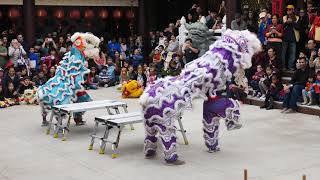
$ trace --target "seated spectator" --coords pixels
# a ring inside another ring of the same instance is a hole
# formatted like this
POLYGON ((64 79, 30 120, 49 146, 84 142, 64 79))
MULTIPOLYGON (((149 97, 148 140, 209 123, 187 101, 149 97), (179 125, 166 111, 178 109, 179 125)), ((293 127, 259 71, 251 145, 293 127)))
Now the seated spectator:
POLYGON ((247 96, 248 94, 248 82, 246 77, 244 75, 241 79, 239 75, 239 77, 233 77, 231 82, 228 87, 227 94, 228 97, 233 98, 239 100, 243 102, 247 96))
POLYGON ((138 66, 143 64, 143 57, 140 52, 139 49, 135 49, 134 51, 134 55, 132 57, 132 62, 133 68, 137 68, 138 66))
POLYGON ((113 63, 111 58, 108 58, 107 65, 108 66, 103 67, 102 71, 99 74, 99 86, 102 87, 110 87, 115 85, 115 80, 116 82, 115 75, 115 68, 114 63, 113 63))
POLYGON ((19 87, 17 91, 19 95, 23 95, 25 90, 30 89, 30 90, 34 89, 34 83, 29 79, 31 78, 27 76, 22 79, 21 80, 20 86, 19 87))
POLYGON ((312 72, 307 66, 305 58, 299 58, 297 64, 297 69, 294 74, 290 82, 291 85, 288 85, 284 86, 284 92, 286 93, 284 99, 283 104, 283 108, 282 113, 292 113, 296 112, 297 106, 296 102, 297 103, 299 96, 301 96, 302 90, 304 88, 309 76, 312 72))
POLYGON ((11 82, 10 81, 7 85, 7 91, 5 93, 5 97, 7 101, 8 101, 10 105, 14 105, 19 104, 19 99, 18 92, 13 83, 11 82))
POLYGON ((267 89, 266 97, 264 103, 264 105, 259 108, 267 108, 265 109, 269 110, 274 108, 273 103, 273 102, 281 99, 280 96, 281 95, 280 93, 283 88, 283 86, 280 81, 277 75, 272 75, 272 78, 271 83, 268 90, 267 89))
POLYGON ((277 72, 278 73, 280 69, 281 65, 281 61, 278 57, 276 53, 275 48, 271 47, 270 47, 267 52, 267 60, 264 65, 265 67, 270 66, 272 67, 273 71, 277 72))
POLYGON ((30 47, 29 54, 29 56, 28 56, 30 60, 30 67, 33 72, 37 70, 38 68, 39 70, 39 57, 37 53, 36 54, 35 49, 34 47, 30 47))
POLYGON ((24 67, 22 68, 21 69, 18 73, 17 71, 18 76, 19 74, 20 80, 26 77, 29 77, 28 70, 26 67, 24 67))
POLYGON ((9 85, 9 83, 12 83, 14 87, 13 88, 14 90, 18 89, 20 82, 20 78, 16 73, 15 69, 12 67, 11 67, 8 69, 8 73, 6 74, 5 75, 2 82, 3 82, 2 84, 4 92, 4 94, 7 94, 9 85))
POLYGON ((166 70, 163 69, 162 72, 162 77, 169 76, 176 76, 180 74, 182 69, 181 66, 181 64, 178 59, 178 56, 173 56, 172 60, 170 61, 168 69, 166 70))
POLYGON ((98 88, 99 78, 96 72, 96 67, 91 67, 90 69, 90 73, 87 74, 85 79, 85 83, 84 84, 87 89, 96 89, 98 88))
POLYGON ((151 84, 149 85, 155 84, 155 82, 157 79, 157 75, 156 66, 153 64, 150 65, 149 73, 147 77, 147 85, 151 84))
POLYGON ((6 47, 4 46, 3 41, 4 40, 0 39, 0 68, 5 69, 5 67, 8 61, 7 56, 8 56, 8 52, 6 47))
POLYGON ((303 102, 300 104, 305 105, 312 105, 314 101, 314 98, 315 90, 313 86, 314 84, 314 79, 312 75, 311 74, 309 78, 308 76, 308 82, 307 82, 305 87, 302 91, 303 102))
MULTIPOLYGON (((45 64, 41 64, 40 67, 40 71, 43 71, 46 77, 48 74, 49 71, 47 65, 45 64)), ((48 78, 49 77, 47 77, 47 78, 48 78)))
POLYGON ((241 30, 239 31, 247 29, 247 25, 246 24, 241 18, 241 14, 237 13, 235 16, 235 18, 231 23, 231 29, 234 30, 241 30))
POLYGON ((314 69, 316 73, 319 72, 320 72, 320 48, 319 48, 317 53, 318 57, 316 57, 316 53, 314 50, 311 54, 311 55, 309 63, 310 68, 314 68, 314 69))
POLYGON ((250 85, 253 89, 256 92, 252 95, 254 96, 258 95, 259 90, 260 92, 259 87, 259 85, 260 79, 264 77, 265 73, 261 65, 259 65, 258 64, 256 73, 252 76, 252 81, 251 79, 250 85))
POLYGON ((143 68, 140 64, 137 69, 137 73, 134 78, 133 80, 137 80, 137 81, 144 89, 146 86, 147 82, 147 78, 143 71, 143 68))
POLYGON ((177 41, 175 36, 173 35, 171 35, 171 41, 170 39, 169 44, 167 50, 169 52, 177 52, 179 49, 179 42, 177 41))
POLYGON ((39 71, 39 73, 33 77, 32 81, 34 82, 36 87, 38 87, 46 83, 47 81, 47 77, 46 77, 44 72, 43 71, 39 71))
POLYGON ((183 53, 185 57, 186 63, 188 63, 198 58, 199 53, 200 53, 199 49, 196 48, 192 46, 192 40, 189 38, 188 37, 185 41, 185 42, 182 49, 183 49, 183 53))
POLYGON ((121 85, 129 80, 129 77, 127 68, 123 67, 121 70, 120 77, 120 84, 119 82, 120 86, 121 86, 121 85))
POLYGON ((42 64, 46 64, 48 68, 52 68, 51 67, 59 64, 60 60, 60 59, 55 49, 51 49, 50 52, 50 54, 49 55, 42 58, 41 57, 42 63, 42 64))
POLYGON ((263 78, 260 78, 259 85, 259 90, 260 90, 258 94, 257 95, 257 96, 263 98, 261 99, 265 98, 267 92, 271 84, 273 72, 273 70, 271 66, 267 66, 265 71, 266 73, 263 78))
POLYGON ((265 31, 265 35, 267 38, 267 46, 269 47, 273 47, 276 52, 277 56, 280 57, 281 57, 282 48, 282 44, 283 28, 282 24, 278 24, 279 18, 279 16, 277 15, 272 15, 272 24, 268 26, 266 30, 265 31))
POLYGON ((112 38, 112 41, 108 43, 108 54, 110 57, 114 57, 115 51, 121 52, 121 48, 120 44, 116 41, 116 38, 112 38))
POLYGON ((128 68, 128 74, 129 80, 134 80, 135 76, 136 76, 136 72, 134 70, 133 66, 130 65, 128 68))
POLYGON ((52 66, 49 71, 47 75, 48 80, 49 79, 55 76, 56 70, 55 66, 52 66))
POLYGON ((316 44, 315 40, 309 40, 307 44, 306 55, 308 60, 310 60, 313 55, 315 55, 316 57, 317 53, 316 44))

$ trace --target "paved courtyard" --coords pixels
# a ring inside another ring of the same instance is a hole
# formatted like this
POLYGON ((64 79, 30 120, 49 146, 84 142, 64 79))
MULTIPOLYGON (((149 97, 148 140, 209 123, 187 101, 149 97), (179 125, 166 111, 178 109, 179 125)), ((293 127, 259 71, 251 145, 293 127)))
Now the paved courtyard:
MULTIPOLYGON (((279 110, 260 110, 257 106, 243 105, 241 111, 242 115, 243 129, 227 132, 225 126, 221 126, 221 152, 214 154, 207 153, 203 142, 201 117, 202 113, 201 100, 197 100, 194 105, 194 109, 185 113, 183 117, 183 123, 186 129, 190 144, 186 146, 182 144, 182 138, 180 133, 178 150, 181 158, 186 161, 186 165, 174 167, 164 165, 161 151, 155 160, 146 160, 142 153, 144 133, 142 124, 136 124, 134 132, 125 128, 120 141, 120 157, 116 159, 111 159, 110 145, 106 147, 106 155, 98 155, 98 144, 95 144, 94 151, 88 151, 89 135, 93 128, 93 117, 106 114, 103 110, 92 111, 85 114, 87 125, 79 127, 71 126, 71 133, 67 141, 63 142, 50 136, 45 135, 45 129, 40 126, 41 121, 40 110, 39 106, 17 106, 4 109, 0 109, 0 180, 89 180, 98 180, 105 179, 112 180, 151 179, 156 180, 164 179, 239 180, 243 180, 243 169, 249 169, 249 180, 297 180, 301 179, 302 174, 306 174, 308 180, 315 180, 320 178, 320 117, 298 114, 282 115, 279 110)), ((95 100, 110 99, 120 99, 120 93, 112 87, 89 92, 95 100)), ((129 107, 129 111, 139 110, 138 101, 135 99, 125 100, 129 107)))

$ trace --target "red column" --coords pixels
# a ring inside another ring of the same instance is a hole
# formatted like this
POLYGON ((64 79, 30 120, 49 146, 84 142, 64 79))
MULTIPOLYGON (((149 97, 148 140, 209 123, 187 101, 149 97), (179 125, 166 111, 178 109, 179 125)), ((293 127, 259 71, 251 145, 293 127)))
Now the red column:
POLYGON ((35 0, 23 0, 23 13, 24 27, 25 39, 29 46, 31 46, 35 41, 35 0))

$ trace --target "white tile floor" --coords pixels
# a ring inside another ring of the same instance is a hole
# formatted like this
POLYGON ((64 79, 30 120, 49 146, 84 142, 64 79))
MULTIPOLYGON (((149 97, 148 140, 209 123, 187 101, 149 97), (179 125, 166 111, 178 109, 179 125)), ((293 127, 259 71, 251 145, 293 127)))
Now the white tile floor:
MULTIPOLYGON (((55 139, 44 134, 45 130, 40 127, 41 119, 39 106, 18 106, 0 110, 0 179, 21 180, 73 180, 97 180, 106 179, 110 180, 153 179, 178 179, 243 180, 243 169, 247 168, 249 172, 249 180, 300 180, 303 174, 307 175, 307 180, 315 180, 320 178, 320 118, 303 114, 282 115, 279 110, 265 111, 255 106, 243 105, 241 112, 244 125, 242 129, 228 132, 224 126, 221 127, 221 152, 214 154, 207 153, 203 142, 201 118, 202 113, 201 100, 195 102, 194 109, 185 113, 183 121, 190 142, 188 146, 182 145, 182 138, 180 137, 179 155, 188 163, 180 167, 164 166, 161 151, 155 160, 145 160, 142 153, 144 133, 142 124, 136 124, 134 132, 126 128, 120 141, 120 158, 112 159, 108 148, 105 155, 99 155, 97 145, 93 151, 88 151, 89 135, 92 130, 94 117, 106 113, 101 110, 86 113, 85 118, 88 122, 86 126, 78 127, 72 126, 68 141, 63 142, 59 139, 55 139)), ((89 92, 95 100, 120 98, 120 93, 113 88, 108 88, 89 92)), ((137 99, 127 100, 130 111, 139 110, 137 99)))

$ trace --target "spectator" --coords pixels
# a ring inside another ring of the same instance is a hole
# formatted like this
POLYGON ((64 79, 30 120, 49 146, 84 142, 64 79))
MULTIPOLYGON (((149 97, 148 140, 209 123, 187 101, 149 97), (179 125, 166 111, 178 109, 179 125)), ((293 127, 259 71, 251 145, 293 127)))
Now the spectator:
POLYGON ((86 79, 84 84, 87 89, 96 89, 98 88, 99 78, 96 72, 96 67, 91 67, 90 69, 90 73, 87 74, 86 79))
POLYGON ((200 53, 199 49, 196 48, 192 46, 192 40, 189 38, 188 37, 185 41, 184 45, 183 46, 185 59, 186 61, 186 63, 188 63, 194 60, 195 59, 199 58, 198 57, 199 51, 200 53))
POLYGON ((123 67, 121 70, 120 77, 120 84, 119 82, 120 86, 121 86, 121 85, 129 80, 128 72, 127 68, 123 67))
POLYGON ((19 87, 17 91, 19 95, 23 95, 25 90, 30 89, 30 90, 34 89, 34 82, 33 82, 29 79, 31 78, 27 76, 22 79, 21 80, 20 86, 19 87))
POLYGON ((303 102, 300 104, 304 105, 308 105, 308 106, 313 104, 314 100, 315 96, 314 98, 315 90, 313 86, 314 84, 314 79, 312 75, 308 77, 308 82, 307 82, 305 87, 302 91, 303 102))
POLYGON ((15 68, 20 67, 18 66, 23 66, 26 64, 24 64, 25 62, 23 56, 27 54, 26 53, 22 46, 17 40, 18 39, 13 39, 11 42, 8 53, 10 60, 12 60, 15 68))
POLYGON ((7 57, 8 55, 7 48, 4 46, 3 41, 4 40, 0 39, 0 68, 5 69, 5 67, 8 61, 7 57))
POLYGON ((115 85, 115 80, 116 82, 115 75, 115 67, 111 57, 109 57, 107 62, 107 66, 104 66, 99 74, 99 86, 102 87, 110 87, 115 85))
POLYGON ((4 77, 2 82, 4 93, 5 95, 8 91, 9 83, 12 83, 14 86, 15 91, 17 89, 18 89, 20 81, 20 77, 16 75, 15 69, 12 67, 11 66, 8 70, 8 72, 4 77))
POLYGON ((167 51, 170 52, 177 52, 179 49, 179 42, 177 41, 175 36, 173 35, 171 35, 171 39, 168 46, 167 51))
POLYGON ((251 86, 255 92, 253 96, 254 96, 258 95, 259 89, 259 85, 260 79, 264 77, 265 73, 261 65, 259 65, 258 64, 257 69, 256 73, 252 76, 252 79, 250 83, 251 86))
POLYGON ((134 55, 132 57, 132 62, 133 68, 137 68, 138 66, 143 64, 143 57, 140 52, 139 49, 135 49, 134 51, 134 55))
POLYGON ((258 32, 258 37, 261 43, 261 44, 266 45, 267 43, 265 35, 265 32, 267 28, 269 25, 267 19, 267 14, 266 12, 262 12, 259 14, 260 22, 258 32))
POLYGON ((291 80, 291 85, 284 86, 284 92, 286 93, 284 99, 283 104, 284 110, 283 108, 282 113, 292 113, 296 112, 297 108, 297 102, 300 95, 301 97, 302 89, 304 89, 304 88, 310 74, 311 74, 311 70, 307 67, 306 58, 299 58, 297 62, 297 70, 294 74, 291 80))
POLYGON ((319 72, 320 72, 320 48, 319 48, 317 53, 318 57, 316 57, 316 51, 313 51, 310 58, 310 59, 309 65, 312 69, 313 67, 316 73, 319 72))
POLYGON ((57 47, 53 39, 49 37, 46 37, 41 47, 41 56, 47 56, 49 54, 49 50, 53 49, 57 49, 57 47))
POLYGON ((297 22, 300 28, 299 29, 299 33, 300 37, 299 41, 297 45, 297 52, 305 52, 305 45, 308 40, 308 35, 309 29, 308 27, 309 23, 309 19, 307 15, 306 14, 304 9, 300 9, 299 14, 299 18, 298 22, 297 22))
POLYGON ((3 36, 2 40, 3 42, 3 46, 7 48, 7 50, 9 46, 8 39, 6 36, 3 36))
POLYGON ((146 86, 147 82, 147 78, 143 71, 143 68, 140 64, 137 69, 137 73, 134 78, 133 80, 137 80, 137 81, 144 89, 146 86))
POLYGON ((39 67, 39 57, 37 53, 35 53, 35 49, 34 47, 30 47, 29 54, 28 56, 30 60, 30 68, 33 69, 31 70, 35 72, 39 67))
POLYGON ((12 82, 9 82, 7 85, 7 90, 4 95, 6 96, 4 97, 8 100, 7 101, 13 102, 9 104, 18 104, 19 102, 19 98, 17 90, 12 82))
POLYGON ((273 109, 273 102, 279 100, 280 98, 280 93, 283 88, 283 86, 279 80, 279 79, 276 74, 272 76, 271 84, 266 94, 266 99, 265 97, 264 105, 260 107, 262 108, 266 108, 268 110, 273 109))
POLYGON ((39 71, 37 75, 34 76, 32 80, 35 84, 36 88, 37 87, 41 86, 47 82, 47 79, 44 72, 43 71, 39 71))
POLYGON ((67 51, 67 47, 63 36, 60 36, 59 39, 57 46, 58 55, 61 57, 63 57, 63 56, 66 52, 67 51))
POLYGON ((51 66, 49 70, 49 73, 47 75, 48 79, 49 79, 55 76, 56 70, 55 66, 51 66))
POLYGON ((248 12, 248 14, 247 27, 250 32, 255 32, 253 33, 258 34, 258 21, 256 17, 258 16, 256 15, 255 14, 252 10, 248 12))
POLYGON ((52 68, 51 67, 59 64, 60 60, 60 58, 59 58, 57 53, 55 49, 51 49, 50 52, 50 54, 42 58, 41 57, 42 63, 42 64, 46 64, 48 68, 52 68))
POLYGON ((112 38, 112 40, 113 41, 109 42, 108 47, 108 54, 110 57, 114 57, 115 51, 121 52, 121 48, 120 45, 116 40, 116 38, 112 38))
POLYGON ((273 72, 273 70, 271 66, 267 66, 265 72, 266 70, 266 73, 264 77, 262 78, 260 78, 259 84, 259 88, 260 92, 257 96, 261 98, 262 99, 266 97, 266 94, 271 84, 273 72))
POLYGON ((227 94, 228 97, 242 101, 244 101, 247 96, 248 92, 248 82, 246 77, 244 75, 243 78, 240 79, 239 77, 233 78, 232 82, 230 83, 228 87, 227 94))
POLYGON ((150 70, 148 71, 150 71, 147 77, 147 84, 150 85, 155 84, 155 82, 157 79, 157 75, 156 66, 153 64, 150 65, 150 70))
POLYGON ((241 18, 241 14, 237 13, 235 16, 235 21, 234 19, 231 23, 231 29, 234 30, 243 30, 247 29, 247 25, 246 24, 241 18))
POLYGON ((279 18, 279 16, 277 15, 273 15, 272 18, 272 24, 268 26, 265 32, 265 36, 267 37, 267 47, 273 47, 276 52, 277 57, 281 57, 282 48, 282 44, 283 28, 282 24, 278 24, 279 18))
POLYGON ((281 62, 276 54, 275 48, 271 47, 270 47, 267 52, 267 60, 264 65, 264 67, 271 66, 273 70, 274 71, 278 73, 281 65, 280 66, 281 62))
POLYGON ((134 71, 133 65, 132 67, 131 64, 128 68, 128 74, 129 80, 133 80, 135 78, 136 74, 134 71))
POLYGON ((49 72, 47 65, 46 64, 42 64, 40 67, 40 71, 43 71, 45 75, 46 76, 47 76, 47 79, 48 77, 47 74, 48 76, 48 72, 49 72))
POLYGON ((18 34, 17 38, 18 42, 22 45, 23 49, 27 50, 29 48, 28 45, 24 40, 24 38, 22 34, 18 34))
POLYGON ((316 44, 315 40, 311 40, 313 39, 309 40, 307 44, 306 55, 309 61, 311 58, 312 54, 316 56, 317 54, 316 44))
POLYGON ((217 14, 218 15, 216 11, 215 10, 211 10, 207 13, 209 14, 206 18, 206 24, 209 29, 211 29, 216 22, 217 18, 217 14))
POLYGON ((296 45, 296 44, 299 40, 299 25, 297 22, 300 18, 294 14, 294 6, 292 5, 288 5, 287 8, 287 15, 283 16, 284 30, 283 34, 284 34, 283 38, 282 61, 282 66, 285 70, 287 67, 291 70, 294 70, 295 68, 296 45), (286 62, 286 57, 288 53, 288 62, 286 62), (288 63, 288 66, 285 64, 288 63))

